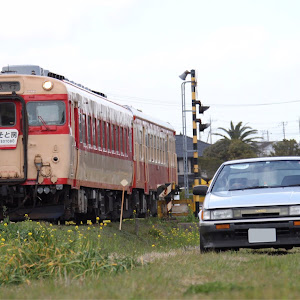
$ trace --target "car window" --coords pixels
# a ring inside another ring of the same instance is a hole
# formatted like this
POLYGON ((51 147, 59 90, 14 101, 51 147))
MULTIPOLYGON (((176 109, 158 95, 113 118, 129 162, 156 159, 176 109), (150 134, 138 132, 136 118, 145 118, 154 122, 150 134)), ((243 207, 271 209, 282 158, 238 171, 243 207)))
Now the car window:
POLYGON ((296 160, 284 160, 280 161, 264 161, 225 165, 219 173, 213 185, 212 192, 257 188, 280 187, 300 185, 300 161, 296 160))

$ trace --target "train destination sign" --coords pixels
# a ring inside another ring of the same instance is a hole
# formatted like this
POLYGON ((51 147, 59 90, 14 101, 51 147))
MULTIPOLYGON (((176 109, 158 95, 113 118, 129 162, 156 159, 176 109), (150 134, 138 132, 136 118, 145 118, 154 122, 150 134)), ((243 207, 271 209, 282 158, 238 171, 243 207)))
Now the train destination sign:
POLYGON ((0 82, 0 92, 8 92, 19 91, 20 89, 20 82, 16 81, 8 81, 4 82, 0 82))
POLYGON ((0 149, 6 148, 7 149, 12 149, 16 148, 17 144, 18 134, 18 130, 16 129, 3 129, 1 130, 0 131, 0 149))

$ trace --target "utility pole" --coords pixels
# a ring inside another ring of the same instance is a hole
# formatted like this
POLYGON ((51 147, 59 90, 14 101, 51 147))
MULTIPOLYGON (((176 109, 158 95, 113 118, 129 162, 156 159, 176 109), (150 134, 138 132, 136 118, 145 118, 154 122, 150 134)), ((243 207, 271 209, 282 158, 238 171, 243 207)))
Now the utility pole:
POLYGON ((285 125, 287 125, 287 122, 282 122, 283 130, 284 141, 286 139, 285 134, 285 125))

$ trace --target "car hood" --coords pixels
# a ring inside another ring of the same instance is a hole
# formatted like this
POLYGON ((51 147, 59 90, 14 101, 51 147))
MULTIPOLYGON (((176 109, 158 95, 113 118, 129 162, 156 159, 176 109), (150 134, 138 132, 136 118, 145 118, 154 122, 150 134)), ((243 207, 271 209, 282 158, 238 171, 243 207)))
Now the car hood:
POLYGON ((210 193, 206 195, 203 207, 206 209, 224 208, 237 207, 269 206, 280 205, 291 205, 300 204, 300 187, 287 187, 283 188, 271 188, 259 189, 243 190, 229 191, 210 193))

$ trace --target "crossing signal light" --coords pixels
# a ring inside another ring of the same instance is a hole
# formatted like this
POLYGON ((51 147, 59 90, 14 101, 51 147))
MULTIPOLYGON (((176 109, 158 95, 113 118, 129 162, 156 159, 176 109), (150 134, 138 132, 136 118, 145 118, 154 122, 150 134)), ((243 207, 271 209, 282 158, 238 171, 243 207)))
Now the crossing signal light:
POLYGON ((199 131, 202 132, 210 126, 210 124, 208 123, 202 124, 201 120, 199 119, 195 120, 199 123, 199 131))
POLYGON ((199 113, 202 114, 211 107, 209 106, 205 106, 199 105, 199 113))
POLYGON ((202 101, 199 100, 195 101, 195 104, 199 105, 199 113, 202 114, 211 107, 209 106, 202 106, 201 102, 202 101))

